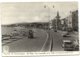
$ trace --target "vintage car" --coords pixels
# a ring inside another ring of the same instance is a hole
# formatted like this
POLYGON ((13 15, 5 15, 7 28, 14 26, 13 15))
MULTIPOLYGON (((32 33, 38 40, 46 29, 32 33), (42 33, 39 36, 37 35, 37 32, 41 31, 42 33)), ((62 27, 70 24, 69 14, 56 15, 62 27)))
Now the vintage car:
POLYGON ((62 47, 63 47, 65 51, 72 51, 73 49, 73 45, 72 41, 68 40, 63 40, 63 42, 62 47))
POLYGON ((69 40, 63 40, 63 42, 62 47, 63 47, 65 51, 74 51, 79 50, 79 46, 76 42, 75 44, 75 41, 69 40))
POLYGON ((33 30, 29 30, 28 34, 28 38, 32 39, 34 37, 33 34, 33 30))
POLYGON ((65 37, 71 37, 71 36, 67 31, 66 33, 61 36, 65 37))

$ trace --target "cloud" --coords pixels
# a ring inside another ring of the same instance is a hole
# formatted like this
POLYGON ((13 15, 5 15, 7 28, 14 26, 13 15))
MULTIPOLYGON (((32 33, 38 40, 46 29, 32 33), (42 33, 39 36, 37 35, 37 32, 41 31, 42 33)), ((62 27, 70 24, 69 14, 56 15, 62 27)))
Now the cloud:
POLYGON ((78 9, 78 5, 77 2, 56 2, 54 3, 4 3, 0 4, 1 6, 1 15, 0 13, 2 20, 2 24, 10 24, 14 23, 27 22, 45 22, 49 21, 49 19, 53 19, 56 15, 56 14, 58 10, 61 17, 62 18, 66 17, 70 12, 71 11, 77 10, 78 9), (49 6, 46 8, 44 8, 44 4, 45 5, 49 6), (54 8, 52 7, 54 4, 54 8), (50 18, 49 17, 50 15, 50 18))

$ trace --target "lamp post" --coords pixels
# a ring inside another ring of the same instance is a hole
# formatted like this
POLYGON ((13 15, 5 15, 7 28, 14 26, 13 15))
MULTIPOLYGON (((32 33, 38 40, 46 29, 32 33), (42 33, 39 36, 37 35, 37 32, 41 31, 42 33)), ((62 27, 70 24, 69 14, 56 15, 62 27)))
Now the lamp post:
MULTIPOLYGON (((49 23, 49 30, 48 34, 51 41, 50 42, 50 51, 52 51, 53 45, 53 38, 50 37, 50 29, 52 28, 51 24, 52 24, 50 17, 50 7, 46 5, 43 7, 48 9, 48 13, 49 23)), ((54 9, 54 6, 53 7, 54 9)))
MULTIPOLYGON (((49 29, 51 29, 53 27, 51 26, 52 24, 50 16, 50 7, 46 5, 43 5, 45 6, 43 7, 48 9, 48 13, 49 25, 49 29)), ((53 7, 54 9, 54 6, 53 7)))

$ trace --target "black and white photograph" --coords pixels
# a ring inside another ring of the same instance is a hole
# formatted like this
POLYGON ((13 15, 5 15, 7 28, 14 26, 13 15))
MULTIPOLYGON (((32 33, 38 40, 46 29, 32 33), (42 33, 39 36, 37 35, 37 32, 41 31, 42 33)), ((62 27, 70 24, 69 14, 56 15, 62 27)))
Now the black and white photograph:
POLYGON ((57 51, 62 52, 66 51, 64 52, 70 52, 77 51, 78 53, 79 49, 79 31, 78 26, 79 28, 78 22, 79 24, 78 19, 78 2, 3 2, 5 3, 0 3, 1 11, 1 34, 2 38, 1 36, 2 42, 2 53, 19 52, 55 52, 57 51))

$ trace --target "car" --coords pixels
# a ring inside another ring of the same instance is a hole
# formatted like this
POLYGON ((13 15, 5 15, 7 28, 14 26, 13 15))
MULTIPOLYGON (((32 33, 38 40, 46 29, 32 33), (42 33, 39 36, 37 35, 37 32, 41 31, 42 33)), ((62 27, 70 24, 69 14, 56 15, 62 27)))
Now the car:
POLYGON ((33 30, 29 30, 28 34, 28 38, 32 39, 33 38, 34 38, 33 34, 33 30))
POLYGON ((54 28, 54 32, 57 32, 56 28, 55 30, 54 28))
POLYGON ((62 48, 64 48, 64 51, 73 51, 74 50, 74 46, 73 41, 69 40, 63 40, 62 48))
POLYGON ((57 32, 57 30, 56 30, 53 32, 57 32))
POLYGON ((68 32, 62 35, 64 37, 71 37, 71 36, 68 32))

